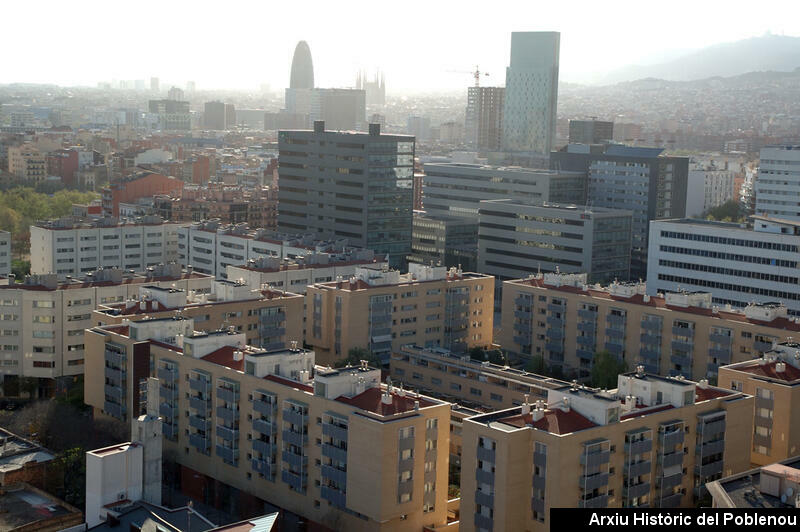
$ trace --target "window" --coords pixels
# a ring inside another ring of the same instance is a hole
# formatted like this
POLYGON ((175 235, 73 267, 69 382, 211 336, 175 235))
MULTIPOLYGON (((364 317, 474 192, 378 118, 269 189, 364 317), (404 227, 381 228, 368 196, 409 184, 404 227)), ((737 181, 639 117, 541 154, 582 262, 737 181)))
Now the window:
POLYGON ((503 400, 503 399, 502 395, 491 393, 490 396, 491 400, 499 402, 502 402, 503 400))
POLYGON ((477 396, 481 396, 482 393, 480 389, 474 388, 470 388, 470 394, 477 396))
POLYGON ((452 383, 451 382, 450 387, 453 390, 460 391, 461 389, 461 385, 457 383, 452 383))
POLYGON ((51 368, 55 367, 55 362, 53 361, 33 361, 33 367, 36 368, 51 368))
POLYGON ((414 429, 413 425, 408 427, 403 427, 399 429, 399 438, 402 439, 414 437, 414 429))
POLYGON ((731 389, 735 391, 742 391, 743 387, 743 382, 734 380, 733 380, 731 382, 731 389))

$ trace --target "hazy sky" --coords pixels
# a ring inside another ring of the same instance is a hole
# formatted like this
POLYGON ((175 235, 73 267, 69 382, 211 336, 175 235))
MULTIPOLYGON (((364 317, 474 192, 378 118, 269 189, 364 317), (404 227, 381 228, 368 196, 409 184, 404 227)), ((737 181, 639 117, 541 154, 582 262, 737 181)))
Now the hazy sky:
POLYGON ((186 80, 195 80, 199 88, 254 88, 265 82, 278 90, 288 83, 291 56, 298 39, 310 42, 317 86, 353 86, 357 69, 383 67, 389 91, 462 88, 472 83, 471 76, 447 71, 470 71, 477 64, 490 74, 484 85, 504 85, 511 31, 561 31, 561 80, 581 81, 591 74, 638 62, 670 50, 695 48, 760 35, 768 32, 798 35, 798 0, 762 0, 739 10, 738 2, 707 0, 649 2, 641 0, 550 1, 532 0, 373 0, 306 1, 289 0, 163 1, 28 0, 23 2, 2 0, 0 83, 25 82, 95 85, 99 80, 160 78, 165 83, 185 84, 186 80))

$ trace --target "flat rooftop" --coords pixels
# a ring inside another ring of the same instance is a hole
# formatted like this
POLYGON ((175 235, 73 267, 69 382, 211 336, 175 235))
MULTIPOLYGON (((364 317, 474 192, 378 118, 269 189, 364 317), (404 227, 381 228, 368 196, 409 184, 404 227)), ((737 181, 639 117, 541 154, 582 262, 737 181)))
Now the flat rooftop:
MULTIPOLYGON (((730 499, 736 508, 794 508, 794 501, 792 497, 790 503, 785 503, 779 498, 760 491, 760 477, 762 468, 757 468, 731 477, 723 478, 718 481, 719 486, 730 499)), ((765 467, 769 468, 777 465, 788 466, 789 468, 800 469, 800 458, 796 457, 765 467)))
POLYGON ((54 519, 58 519, 73 514, 81 517, 81 512, 68 504, 39 490, 26 485, 24 485, 16 489, 6 489, 0 497, 0 505, 3 510, 0 514, 0 530, 13 530, 24 526, 33 527, 31 530, 39 528, 36 524, 42 522, 41 527, 45 526, 44 522, 54 519))

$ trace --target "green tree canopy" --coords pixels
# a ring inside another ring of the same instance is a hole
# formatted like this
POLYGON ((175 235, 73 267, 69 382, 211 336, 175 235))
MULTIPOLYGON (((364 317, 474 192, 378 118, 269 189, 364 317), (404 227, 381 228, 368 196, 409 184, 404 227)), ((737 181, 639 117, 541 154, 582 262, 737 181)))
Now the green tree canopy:
POLYGON ((336 368, 344 367, 348 365, 354 366, 359 365, 361 360, 366 360, 371 367, 379 368, 382 364, 378 356, 372 353, 368 349, 361 347, 353 347, 348 351, 348 355, 334 364, 336 368))
POLYGON ((742 211, 740 204, 737 200, 729 200, 728 202, 713 208, 707 212, 705 218, 711 220, 733 222, 738 222, 743 220, 742 211))
POLYGON ((591 372, 591 376, 592 386, 607 389, 617 387, 618 375, 627 371, 627 363, 623 360, 612 354, 607 351, 601 351, 594 355, 591 372))

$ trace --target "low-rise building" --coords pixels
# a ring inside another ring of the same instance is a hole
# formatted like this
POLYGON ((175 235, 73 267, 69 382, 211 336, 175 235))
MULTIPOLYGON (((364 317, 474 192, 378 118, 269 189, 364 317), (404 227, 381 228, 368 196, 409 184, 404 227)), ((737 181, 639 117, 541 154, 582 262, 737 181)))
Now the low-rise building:
MULTIPOLYGON (((102 202, 104 215, 119 217, 119 202, 133 202, 140 198, 154 196, 158 194, 168 194, 180 190, 184 185, 183 180, 146 170, 142 170, 123 177, 119 177, 102 189, 102 202)), ((131 166, 133 171, 138 163, 135 159, 125 164, 131 166)))
POLYGON ((630 273, 631 253, 631 212, 627 211, 575 205, 530 203, 514 199, 480 201, 478 248, 478 270, 504 280, 518 278, 537 271, 575 273, 588 273, 590 282, 607 282, 619 279, 627 279, 630 273))
POLYGON ((444 215, 432 215, 422 211, 414 211, 412 234, 412 252, 408 258, 408 262, 423 264, 436 264, 448 267, 459 267, 466 271, 477 271, 478 235, 478 219, 444 215))
POLYGON ((0 231, 0 276, 7 277, 11 272, 12 255, 11 246, 11 233, 7 231, 0 231))
POLYGON ((719 383, 721 387, 740 391, 755 396, 754 424, 752 435, 753 441, 751 459, 752 464, 766 465, 800 455, 800 411, 794 407, 800 403, 800 344, 792 342, 782 342, 777 344, 760 358, 719 367, 719 383))
POLYGON ((800 458, 795 456, 790 458, 754 469, 725 477, 711 482, 707 485, 707 489, 712 498, 712 508, 781 509, 786 511, 787 515, 793 515, 800 506, 800 458))
MULTIPOLYGON (((193 321, 185 318, 92 328, 87 333, 87 346, 98 375, 86 379, 86 400, 98 413, 114 411, 107 398, 118 391, 107 380, 123 378, 138 393, 140 381, 154 374, 160 379, 158 398, 163 430, 165 456, 173 456, 180 468, 192 474, 192 484, 184 489, 202 492, 204 484, 217 481, 335 530, 414 530, 446 524, 450 404, 380 383, 380 370, 363 365, 337 369, 315 365, 314 351, 296 348, 269 351, 245 345, 245 335, 230 332, 193 333, 193 321), (163 341, 168 334, 174 337, 173 344, 163 341)), ((137 393, 129 404, 118 406, 135 416, 141 411, 141 395, 137 393)))
POLYGON ((0 529, 14 531, 56 532, 81 525, 83 521, 83 515, 81 510, 39 489, 25 483, 21 483, 13 487, 3 489, 0 493, 0 505, 4 511, 0 513, 0 529))
POLYGON ((3 377, 3 395, 19 395, 19 379, 28 377, 38 379, 38 386, 34 396, 50 396, 59 383, 66 385, 84 372, 85 364, 84 330, 93 324, 92 311, 100 306, 122 302, 138 295, 140 286, 148 286, 200 292, 210 292, 212 278, 206 275, 182 271, 176 264, 158 266, 140 276, 113 269, 99 270, 83 278, 59 281, 56 274, 28 276, 23 283, 0 285, 0 373, 3 377))
POLYGON ((560 366, 581 380, 589 375, 595 353, 605 350, 624 360, 629 366, 642 365, 650 372, 665 375, 681 375, 692 379, 716 378, 719 366, 748 360, 771 349, 773 341, 782 341, 798 334, 800 323, 789 315, 786 307, 778 303, 752 304, 741 310, 714 304, 710 292, 667 292, 649 296, 645 283, 614 283, 605 287, 587 284, 585 274, 545 274, 505 282, 502 299, 501 331, 496 340, 512 357, 527 359, 541 355, 547 364, 560 366))
POLYGON ((595 508, 688 507, 705 494, 702 488, 707 482, 748 469, 753 398, 743 393, 709 386, 705 381, 697 382, 648 374, 641 369, 618 376, 618 389, 606 391, 572 384, 548 391, 547 400, 471 417, 464 422, 462 436, 461 516, 460 530, 551 530, 549 508, 564 507, 595 508))
POLYGON ((32 224, 30 230, 31 274, 57 274, 62 280, 67 276, 79 276, 100 268, 116 268, 141 272, 162 263, 175 262, 178 258, 178 225, 166 222, 157 216, 146 216, 138 218, 120 220, 116 218, 87 219, 72 217, 65 217, 57 220, 43 221, 32 224))
POLYGON ((24 144, 19 146, 8 146, 8 171, 26 184, 31 185, 35 185, 45 180, 47 176, 47 172, 46 155, 31 145, 24 144))
POLYGON ((315 349, 320 361, 332 364, 345 358, 351 348, 365 348, 388 364, 390 353, 409 343, 429 347, 443 347, 456 352, 464 352, 473 347, 486 347, 492 344, 494 279, 490 276, 437 266, 410 264, 408 273, 402 275, 399 271, 370 267, 358 267, 353 277, 329 283, 320 283, 309 286, 306 293, 306 343, 315 349))

